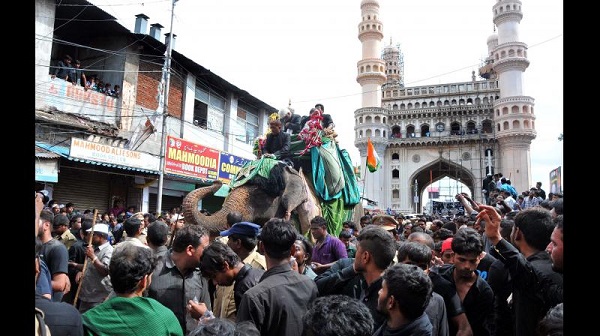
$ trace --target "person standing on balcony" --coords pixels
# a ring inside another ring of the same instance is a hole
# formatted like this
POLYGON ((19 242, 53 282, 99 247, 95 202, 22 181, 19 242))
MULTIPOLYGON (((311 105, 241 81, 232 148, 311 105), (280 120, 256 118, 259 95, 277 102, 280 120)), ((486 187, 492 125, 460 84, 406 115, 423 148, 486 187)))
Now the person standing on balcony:
POLYGON ((57 77, 62 79, 65 80, 69 80, 69 76, 71 67, 72 58, 69 54, 65 54, 63 60, 59 61, 57 65, 51 74, 51 78, 53 79, 57 77))

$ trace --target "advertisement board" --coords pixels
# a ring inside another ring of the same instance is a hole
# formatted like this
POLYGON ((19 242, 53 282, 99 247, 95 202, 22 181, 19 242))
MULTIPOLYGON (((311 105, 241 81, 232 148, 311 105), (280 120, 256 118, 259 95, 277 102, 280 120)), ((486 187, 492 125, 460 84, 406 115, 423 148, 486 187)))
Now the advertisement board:
POLYGON ((197 144, 175 137, 167 136, 167 142, 164 171, 166 173, 201 179, 207 179, 216 180, 218 177, 220 153, 218 150, 197 144))

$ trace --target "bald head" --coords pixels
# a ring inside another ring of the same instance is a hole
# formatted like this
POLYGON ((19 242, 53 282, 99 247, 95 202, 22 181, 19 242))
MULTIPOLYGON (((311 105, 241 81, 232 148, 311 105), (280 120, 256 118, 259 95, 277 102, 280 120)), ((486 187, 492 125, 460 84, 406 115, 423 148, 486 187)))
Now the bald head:
POLYGON ((433 250, 434 248, 434 241, 432 236, 424 232, 413 232, 407 237, 407 241, 412 242, 416 242, 425 245, 429 247, 433 250))

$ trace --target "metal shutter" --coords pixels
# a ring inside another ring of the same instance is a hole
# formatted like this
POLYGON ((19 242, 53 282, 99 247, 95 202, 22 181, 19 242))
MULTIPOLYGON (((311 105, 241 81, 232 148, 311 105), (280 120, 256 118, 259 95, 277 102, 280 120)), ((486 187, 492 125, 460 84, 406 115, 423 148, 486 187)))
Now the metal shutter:
POLYGON ((81 213, 87 209, 97 209, 100 214, 108 210, 111 206, 109 198, 110 175, 104 172, 98 171, 97 172, 85 170, 75 169, 71 167, 61 166, 60 170, 58 183, 54 187, 53 198, 59 201, 60 204, 65 204, 71 201, 75 206, 75 210, 81 213))

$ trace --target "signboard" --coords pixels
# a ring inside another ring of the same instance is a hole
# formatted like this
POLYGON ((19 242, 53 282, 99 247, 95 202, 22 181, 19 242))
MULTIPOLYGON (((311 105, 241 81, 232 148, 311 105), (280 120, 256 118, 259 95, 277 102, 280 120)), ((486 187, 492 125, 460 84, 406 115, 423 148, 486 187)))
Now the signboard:
POLYGON ((230 154, 225 152, 220 152, 219 174, 218 179, 227 184, 232 180, 239 171, 246 163, 251 160, 230 154))
POLYGON ((58 162, 57 158, 52 160, 35 160, 35 180, 42 182, 58 182, 58 162))
POLYGON ((555 193, 562 193, 562 187, 561 182, 562 178, 561 173, 561 168, 560 166, 557 168, 552 170, 549 175, 550 181, 550 192, 554 194, 555 193))
POLYGON ((106 163, 126 166, 136 168, 157 171, 159 170, 160 162, 159 158, 153 156, 147 153, 129 150, 124 148, 116 147, 98 143, 91 142, 76 138, 71 138, 71 142, 69 156, 71 157, 95 161, 106 163))
POLYGON ((220 151, 187 141, 186 140, 170 136, 167 136, 167 144, 166 151, 164 172, 183 176, 201 179, 207 179, 216 180, 219 173, 219 167, 220 151))

